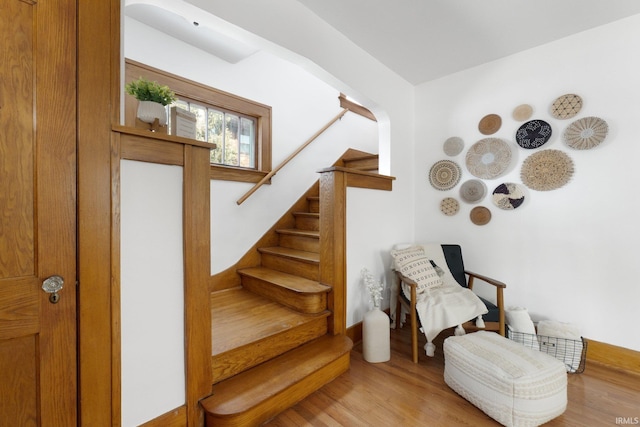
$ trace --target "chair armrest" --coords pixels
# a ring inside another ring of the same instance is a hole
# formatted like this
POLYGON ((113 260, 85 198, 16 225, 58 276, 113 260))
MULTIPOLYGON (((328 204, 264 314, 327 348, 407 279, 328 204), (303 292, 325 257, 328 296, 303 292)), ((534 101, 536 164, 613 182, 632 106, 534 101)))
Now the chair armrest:
POLYGON ((400 282, 403 282, 413 288, 417 288, 417 283, 400 272, 396 270, 394 270, 394 272, 398 278, 400 282))
MULTIPOLYGON (((506 284, 500 281, 481 275, 472 272, 467 270, 465 270, 465 274, 466 274, 471 278, 469 279, 476 278, 477 278, 496 287, 501 288, 506 288, 506 284)), ((470 283, 469 288, 471 288, 472 287, 470 283)))

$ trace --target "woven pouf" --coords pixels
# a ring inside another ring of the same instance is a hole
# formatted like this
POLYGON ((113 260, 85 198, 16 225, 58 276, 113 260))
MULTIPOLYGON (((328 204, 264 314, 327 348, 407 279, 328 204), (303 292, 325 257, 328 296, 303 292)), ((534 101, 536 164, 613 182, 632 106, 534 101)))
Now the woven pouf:
POLYGON ((526 347, 492 332, 481 331, 461 336, 451 336, 444 341, 445 368, 444 377, 446 384, 463 397, 500 423, 506 426, 538 426, 560 415, 565 411, 567 403, 567 379, 566 368, 562 362, 544 353, 526 347))

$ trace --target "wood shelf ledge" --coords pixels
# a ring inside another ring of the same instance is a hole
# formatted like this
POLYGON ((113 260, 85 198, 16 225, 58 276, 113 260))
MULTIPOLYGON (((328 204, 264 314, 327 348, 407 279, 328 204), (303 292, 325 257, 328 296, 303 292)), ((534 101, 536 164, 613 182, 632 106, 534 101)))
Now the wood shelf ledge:
POLYGON ((186 145, 190 145, 203 148, 206 148, 210 150, 216 148, 216 144, 212 143, 208 143, 188 138, 158 132, 154 132, 147 130, 119 125, 112 125, 112 131, 122 134, 157 140, 186 145))

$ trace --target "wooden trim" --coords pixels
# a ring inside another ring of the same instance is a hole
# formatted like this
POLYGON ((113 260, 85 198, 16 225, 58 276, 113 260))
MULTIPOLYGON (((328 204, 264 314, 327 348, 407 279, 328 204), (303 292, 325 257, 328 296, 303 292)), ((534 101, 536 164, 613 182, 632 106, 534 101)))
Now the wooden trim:
POLYGON ((112 219, 111 214, 111 124, 119 122, 120 78, 120 28, 121 12, 119 0, 111 0, 99 2, 77 2, 78 31, 77 36, 77 75, 78 217, 78 280, 79 406, 79 425, 102 427, 117 425, 120 421, 119 414, 112 414, 112 399, 118 396, 112 389, 113 370, 112 363, 112 338, 117 331, 112 331, 111 306, 112 301, 111 284, 112 219))
POLYGON ((187 421, 187 426, 202 426, 204 422, 204 414, 199 404, 200 400, 211 393, 212 378, 211 357, 212 340, 211 333, 211 318, 209 290, 206 285, 210 274, 210 182, 208 178, 209 160, 209 152, 208 148, 184 145, 184 200, 183 204, 184 226, 184 259, 185 285, 184 296, 185 318, 185 361, 187 421))
POLYGON ((340 103, 340 108, 346 108, 355 113, 371 120, 377 122, 375 115, 369 110, 361 105, 355 103, 347 99, 345 95, 341 93, 338 98, 340 103))
POLYGON ((333 288, 327 296, 327 305, 332 314, 328 320, 329 332, 333 334, 346 334, 346 328, 346 197, 346 181, 345 172, 332 170, 321 174, 320 181, 320 264, 319 281, 333 288))
MULTIPOLYGON (((211 164, 209 176, 211 180, 221 180, 254 183, 261 181, 267 174, 267 172, 221 165, 217 165, 211 164)), ((264 184, 269 185, 271 184, 271 180, 267 180, 264 184)))
POLYGON ((397 178, 390 176, 383 175, 340 166, 333 166, 318 171, 319 173, 336 172, 340 172, 345 173, 346 184, 348 187, 352 187, 374 189, 388 191, 392 191, 392 183, 397 178))
POLYGON ((640 352, 625 348, 588 339, 587 342, 587 363, 596 363, 607 367, 613 369, 636 375, 640 375, 640 352))
POLYGON ((184 427, 187 423, 187 406, 181 406, 141 425, 138 427, 184 427))

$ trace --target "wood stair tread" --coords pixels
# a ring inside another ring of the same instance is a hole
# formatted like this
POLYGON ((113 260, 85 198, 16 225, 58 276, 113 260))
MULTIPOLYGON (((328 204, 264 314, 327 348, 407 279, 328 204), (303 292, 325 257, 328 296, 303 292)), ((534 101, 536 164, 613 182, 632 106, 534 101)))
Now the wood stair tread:
POLYGON ((258 248, 259 252, 283 257, 314 264, 319 264, 319 254, 311 252, 298 250, 279 246, 275 246, 273 247, 268 247, 258 248))
POLYGON ((291 235, 302 236, 312 238, 318 238, 319 240, 319 231, 313 230, 306 230, 300 229, 294 228, 296 229, 281 229, 275 230, 278 232, 276 233, 291 235))
POLYGON ((200 402, 207 413, 222 416, 231 416, 243 413, 258 405, 263 401, 269 399, 300 382, 305 378, 349 352, 353 344, 349 338, 343 335, 325 335, 315 340, 301 346, 249 370, 241 373, 218 384, 213 387, 213 395, 200 402))
POLYGON ((295 216, 306 216, 310 217, 319 218, 319 213, 317 212, 309 212, 300 211, 296 212, 291 213, 295 216))
POLYGON ((303 314, 241 288, 235 288, 211 293, 212 341, 212 355, 215 356, 236 348, 256 342, 315 320, 320 316, 326 316, 328 312, 317 315, 303 314))
POLYGON ((314 293, 329 292, 332 288, 315 281, 298 276, 263 267, 253 267, 239 270, 238 273, 242 275, 247 275, 276 284, 282 287, 297 293, 314 293))

